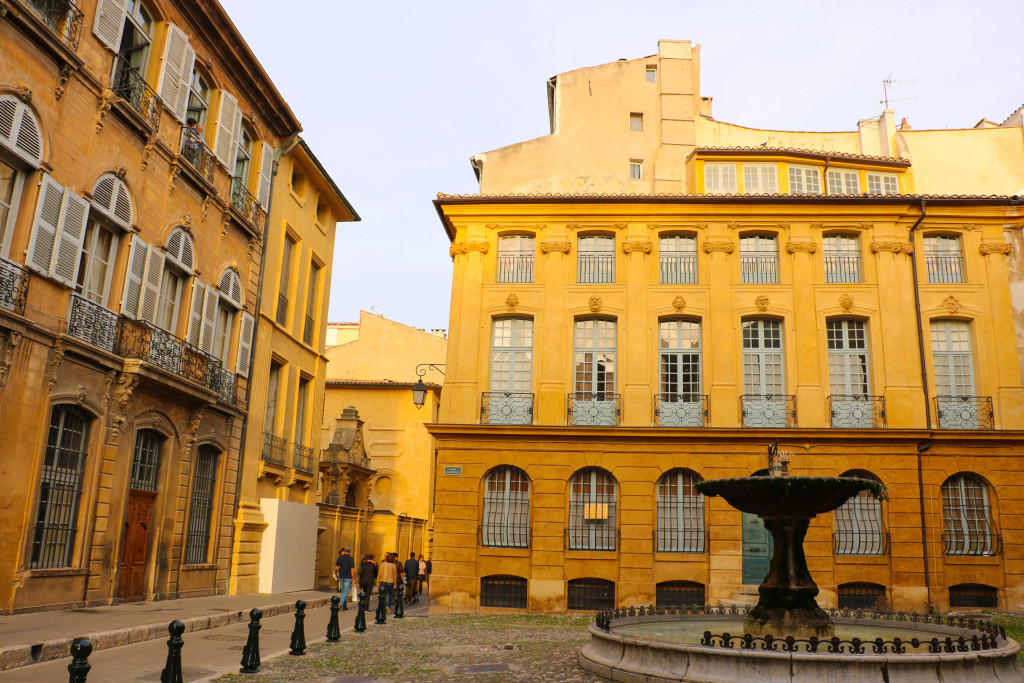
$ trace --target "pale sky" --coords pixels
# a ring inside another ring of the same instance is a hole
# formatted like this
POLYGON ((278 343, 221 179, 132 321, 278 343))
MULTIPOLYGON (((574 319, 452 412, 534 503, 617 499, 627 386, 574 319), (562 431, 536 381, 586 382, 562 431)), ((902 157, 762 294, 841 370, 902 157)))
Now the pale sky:
POLYGON ((713 97, 714 118, 752 127, 797 130, 855 130, 857 120, 880 114, 884 78, 917 80, 896 85, 889 97, 898 121, 905 116, 915 129, 971 127, 983 117, 999 123, 1024 102, 1024 70, 1019 47, 1024 18, 1023 0, 898 0, 845 2, 649 0, 645 2, 526 0, 347 2, 316 0, 220 0, 304 127, 303 136, 363 220, 338 225, 330 306, 331 322, 356 321, 362 308, 419 328, 449 328, 451 267, 447 238, 431 202, 438 193, 473 193, 479 190, 468 157, 549 133, 545 83, 551 76, 581 67, 656 54, 658 39, 683 39, 701 45, 701 95, 713 97))

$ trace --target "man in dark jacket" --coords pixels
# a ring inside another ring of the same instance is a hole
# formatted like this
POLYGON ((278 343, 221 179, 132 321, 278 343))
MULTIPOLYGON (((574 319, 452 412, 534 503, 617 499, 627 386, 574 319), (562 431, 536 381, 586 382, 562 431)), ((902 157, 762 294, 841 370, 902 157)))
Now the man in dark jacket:
POLYGON ((417 590, 419 569, 419 564, 416 558, 416 553, 412 552, 409 558, 404 565, 404 571, 406 579, 406 595, 405 602, 410 603, 418 602, 418 597, 414 596, 417 590))
POLYGON ((355 566, 354 561, 349 553, 350 549, 347 547, 340 549, 339 555, 336 560, 334 572, 337 578, 338 590, 341 593, 342 607, 343 611, 348 609, 347 604, 349 597, 349 590, 355 577, 355 566))
POLYGON ((368 553, 363 559, 358 571, 358 580, 361 592, 365 592, 369 596, 372 592, 377 577, 378 571, 377 566, 373 560, 373 555, 368 553))

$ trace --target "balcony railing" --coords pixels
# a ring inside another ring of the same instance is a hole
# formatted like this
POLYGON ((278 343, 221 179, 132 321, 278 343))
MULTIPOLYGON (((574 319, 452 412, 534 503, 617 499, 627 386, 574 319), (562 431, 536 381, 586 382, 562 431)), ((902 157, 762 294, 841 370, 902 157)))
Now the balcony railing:
POLYGON ((740 396, 743 427, 796 427, 796 397, 792 395, 753 394, 740 396))
POLYGON ((857 283, 861 281, 860 270, 860 259, 859 255, 831 255, 827 254, 824 256, 825 276, 827 283, 857 283))
POLYGON ((242 179, 237 177, 232 177, 231 202, 233 207, 248 221, 254 225, 261 226, 263 217, 263 210, 255 196, 247 190, 242 179))
POLYGON ((264 432, 264 438, 261 459, 284 467, 287 450, 287 440, 281 437, 274 436, 272 433, 264 432))
POLYGON ((68 321, 67 334, 106 351, 113 353, 118 340, 120 321, 119 315, 77 294, 72 294, 68 321))
POLYGON ((890 540, 889 531, 862 529, 854 531, 838 531, 833 533, 833 553, 839 555, 884 555, 888 553, 890 540))
POLYGON ((209 373, 209 356, 199 349, 163 330, 143 321, 122 318, 119 330, 115 352, 122 357, 140 359, 190 381, 206 386, 209 373))
POLYGON ((140 114, 153 130, 157 130, 159 126, 160 112, 160 100, 156 93, 146 82, 144 76, 121 55, 117 54, 115 58, 115 68, 112 89, 114 93, 140 114))
POLYGON ((301 444, 294 444, 293 455, 294 455, 293 464, 294 469, 307 473, 313 473, 313 457, 314 453, 313 448, 300 445, 301 444))
POLYGON ((212 184, 214 182, 216 165, 213 153, 204 143, 200 134, 186 127, 183 132, 180 150, 181 157, 185 159, 206 181, 212 184))
POLYGON ((708 396, 695 394, 662 393, 655 395, 655 418, 656 426, 665 427, 702 427, 707 426, 708 416, 708 396))
POLYGON ((24 315, 29 279, 28 273, 20 267, 3 259, 0 259, 0 307, 24 315))
POLYGON ((964 531, 943 533, 942 536, 945 555, 968 556, 991 556, 998 555, 1001 550, 1001 535, 990 531, 986 528, 980 528, 964 534, 964 531))
POLYGON ((829 399, 832 427, 841 428, 867 429, 874 428, 885 428, 886 422, 884 396, 848 395, 830 395, 829 399))
POLYGON ((697 255, 663 255, 659 257, 660 283, 667 284, 692 284, 697 283, 697 255))
POLYGON ((527 255, 498 255, 497 283, 532 283, 534 279, 534 259, 533 254, 527 255))
POLYGON ((77 51, 84 15, 70 0, 28 0, 29 4, 33 7, 41 18, 63 41, 72 51, 77 51))
POLYGON ((207 386, 221 397, 225 401, 229 403, 234 403, 236 398, 237 375, 223 368, 220 360, 211 357, 208 360, 208 377, 207 386))
POLYGON ((994 429, 994 411, 991 397, 971 396, 936 396, 934 399, 939 429, 982 429, 989 430, 994 429))
POLYGON ((615 283, 615 255, 590 255, 580 253, 578 257, 578 283, 615 283))
POLYGON ((925 264, 928 283, 963 283, 962 270, 962 260, 960 255, 943 256, 925 255, 925 264))
POLYGON ((481 403, 481 424, 531 424, 533 420, 533 404, 534 394, 526 392, 483 392, 481 403))
POLYGON ((608 392, 574 392, 568 394, 568 424, 575 426, 613 426, 618 424, 621 412, 621 395, 608 392))
POLYGON ((760 256, 740 255, 741 283, 778 283, 778 260, 776 255, 760 256))

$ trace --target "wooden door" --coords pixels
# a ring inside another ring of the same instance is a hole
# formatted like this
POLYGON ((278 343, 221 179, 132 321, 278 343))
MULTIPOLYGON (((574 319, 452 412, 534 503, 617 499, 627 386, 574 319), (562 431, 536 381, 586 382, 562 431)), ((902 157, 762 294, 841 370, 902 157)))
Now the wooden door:
POLYGON ((152 507, 155 493, 131 489, 128 500, 128 508, 122 545, 119 574, 118 598, 123 601, 142 600, 145 580, 146 559, 152 507))
POLYGON ((760 585, 766 576, 768 572, 773 546, 771 534, 764 527, 762 520, 754 514, 742 513, 743 526, 742 545, 742 573, 744 585, 760 585))

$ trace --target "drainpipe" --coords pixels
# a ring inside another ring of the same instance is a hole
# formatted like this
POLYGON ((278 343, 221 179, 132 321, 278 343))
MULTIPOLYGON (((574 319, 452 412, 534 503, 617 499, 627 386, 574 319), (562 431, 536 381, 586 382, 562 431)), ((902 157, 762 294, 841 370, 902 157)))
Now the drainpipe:
POLYGON ((928 611, 931 612, 933 606, 931 593, 929 560, 927 540, 927 531, 925 513, 925 505, 923 489, 923 474, 922 453, 931 447, 933 442, 929 439, 924 439, 916 445, 917 457, 917 470, 919 490, 919 502, 923 565, 928 611))
POLYGON ((927 372, 921 309, 918 272, 916 266, 916 259, 914 255, 915 231, 919 226, 926 216, 926 199, 920 199, 920 216, 909 231, 909 239, 911 247, 911 259, 916 319, 918 335, 919 357, 921 372, 922 390, 924 395, 926 427, 931 430, 930 403, 928 399, 927 372))
POLYGON ((831 159, 831 155, 826 155, 825 160, 823 172, 823 178, 822 178, 824 194, 831 194, 831 188, 828 187, 828 174, 829 166, 831 159))

